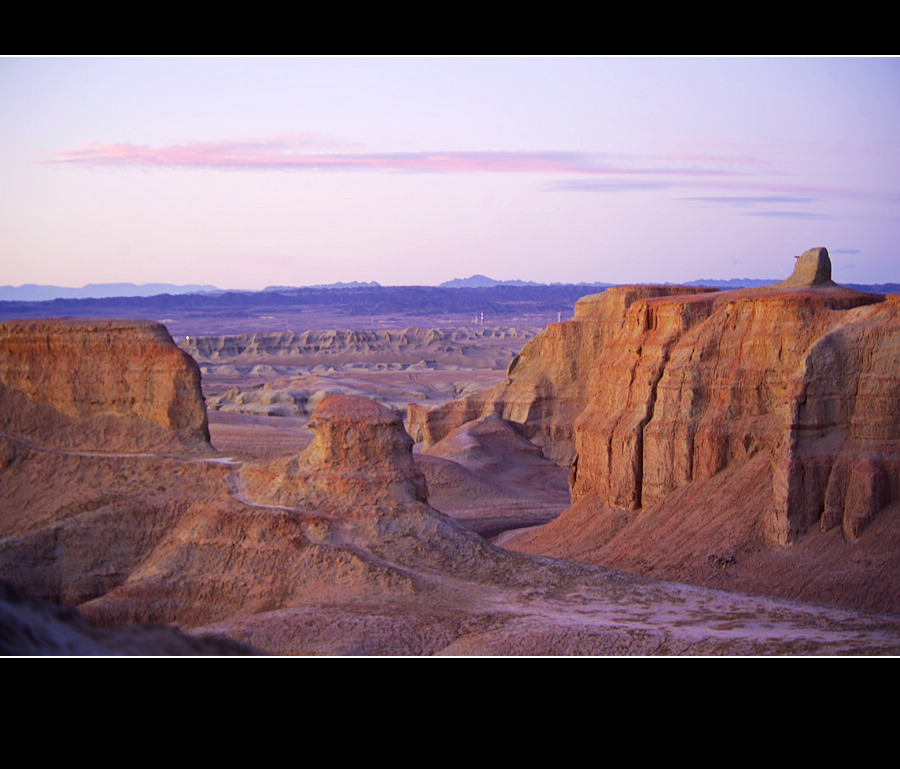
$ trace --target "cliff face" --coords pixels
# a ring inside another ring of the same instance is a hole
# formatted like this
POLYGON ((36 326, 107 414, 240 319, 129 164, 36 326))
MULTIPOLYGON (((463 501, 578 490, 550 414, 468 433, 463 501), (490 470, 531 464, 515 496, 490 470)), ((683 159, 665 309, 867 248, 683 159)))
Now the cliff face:
MULTIPOLYGON (((534 558, 494 546, 430 506, 398 414, 366 400, 342 397, 322 400, 310 423, 318 436, 305 453, 284 461, 242 463, 220 455, 172 451, 170 439, 160 452, 136 450, 133 442, 174 435, 195 424, 189 417, 199 398, 193 369, 152 324, 124 324, 103 338, 104 324, 76 329, 64 345, 65 334, 21 334, 27 345, 7 344, 2 411, 7 427, 31 428, 25 435, 0 439, 0 579, 41 598, 78 607, 79 613, 100 624, 171 623, 189 632, 225 636, 269 652, 305 654, 458 654, 897 653, 900 624, 889 619, 696 589, 546 558, 534 558), (45 420, 31 424, 22 414, 45 420)), ((883 404, 896 403, 896 381, 878 374, 852 389, 835 382, 823 403, 843 403, 854 412, 845 436, 869 448, 883 439, 882 459, 870 458, 876 490, 881 473, 889 475, 893 430, 880 415, 883 404)), ((444 444, 446 454, 482 464, 518 453, 535 458, 536 450, 491 416, 444 444)), ((881 372, 871 361, 896 368, 896 351, 877 334, 866 336, 878 306, 860 307, 847 344, 856 345, 859 370, 881 372)), ((800 465, 825 454, 800 434, 815 410, 797 416, 800 465)), ((850 464, 843 492, 845 500, 866 487, 850 464)), ((825 345, 809 358, 812 373, 833 347, 825 345)), ((92 644, 63 647, 80 653, 104 653, 92 644)), ((882 512, 861 535, 867 537, 885 522, 882 512)), ((817 400, 812 383, 795 403, 817 400)), ((754 467, 767 457, 760 451, 747 463, 754 467)), ((504 481, 518 482, 509 466, 504 481)), ((519 470, 535 476, 533 463, 519 470)), ((899 594, 886 579, 889 597, 899 594)), ((803 390, 803 376, 790 386, 803 390)), ((707 480, 729 475, 729 468, 707 480)))
POLYGON ((427 413, 409 415, 427 446, 454 426, 491 412, 525 425, 526 434, 556 461, 572 460, 570 486, 573 503, 588 499, 604 507, 628 511, 653 508, 678 490, 765 454, 772 470, 771 490, 757 502, 763 513, 759 524, 768 543, 788 544, 814 526, 841 527, 845 537, 856 538, 875 513, 899 498, 900 426, 897 415, 900 396, 900 343, 897 298, 852 291, 833 284, 827 250, 814 248, 799 257, 791 278, 765 288, 727 291, 650 286, 617 287, 580 300, 573 321, 552 326, 529 342, 511 366, 506 383, 427 413))
POLYGON ((822 530, 840 526, 846 539, 856 539, 879 511, 900 500, 900 295, 892 295, 884 302, 843 314, 843 321, 819 337, 807 350, 790 383, 781 438, 775 454, 774 507, 771 524, 773 538, 785 542, 820 519, 822 530))
POLYGON ((46 320, 42 321, 10 321, 0 324, 0 431, 38 445, 110 450, 119 447, 130 451, 168 446, 207 447, 209 439, 205 407, 200 387, 200 372, 194 361, 176 347, 163 325, 137 321, 92 321, 46 320))
POLYGON ((542 448, 546 457, 562 465, 568 465, 574 454, 574 421, 588 403, 588 387, 597 360, 603 349, 621 334, 624 309, 639 296, 664 296, 677 293, 702 293, 710 290, 648 286, 615 288, 578 300, 573 320, 548 325, 545 331, 528 341, 509 366, 506 381, 488 389, 433 409, 415 405, 409 407, 407 426, 410 433, 427 448, 444 438, 461 425, 489 414, 498 414, 506 420, 524 425, 527 438, 542 448))
MULTIPOLYGON (((769 541, 785 545, 822 518, 829 476, 840 458, 871 425, 879 421, 882 439, 895 454, 900 433, 896 428, 897 349, 896 322, 898 304, 878 296, 825 287, 742 291, 698 296, 640 299, 626 309, 621 332, 596 358, 587 405, 575 421, 575 456, 570 484, 574 502, 589 495, 611 506, 628 509, 650 508, 684 485, 708 478, 763 451, 772 456, 774 481, 764 532, 769 541), (866 396, 867 383, 878 392, 872 397, 866 396), (860 337, 866 337, 871 351, 865 349, 860 337)), ((845 482, 835 477, 830 497, 833 501, 826 525, 844 522, 848 536, 858 527, 859 507, 881 506, 898 495, 874 480, 873 493, 882 502, 857 498, 844 510, 845 482)), ((857 477, 855 485, 870 483, 857 477)))

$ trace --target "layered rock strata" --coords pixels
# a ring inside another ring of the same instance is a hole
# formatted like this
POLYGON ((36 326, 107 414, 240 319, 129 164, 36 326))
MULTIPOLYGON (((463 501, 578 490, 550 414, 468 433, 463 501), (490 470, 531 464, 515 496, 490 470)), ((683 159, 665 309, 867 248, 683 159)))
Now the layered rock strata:
POLYGON ((237 365, 325 366, 358 365, 378 365, 405 368, 437 356, 461 366, 484 366, 488 360, 493 365, 504 366, 511 356, 533 333, 512 328, 494 328, 476 327, 451 330, 411 328, 368 331, 315 330, 299 332, 261 333, 206 337, 188 337, 179 344, 202 366, 237 365))
MULTIPOLYGON (((588 404, 575 421, 575 456, 570 484, 574 502, 589 494, 616 508, 636 509, 654 506, 678 488, 713 475, 762 451, 771 453, 774 473, 772 505, 765 524, 767 539, 784 545, 822 518, 827 480, 844 450, 844 443, 862 432, 853 424, 872 421, 863 412, 874 409, 888 417, 884 438, 895 445, 899 434, 891 424, 890 392, 897 387, 897 370, 885 348, 896 349, 896 302, 878 302, 879 298, 836 289, 790 290, 637 300, 626 311, 621 335, 598 356, 588 404), (852 338, 863 317, 881 357, 858 352, 852 338), (884 395, 879 402, 855 399, 858 386, 877 381, 884 395)), ((858 505, 881 507, 892 496, 880 491, 882 502, 860 500, 846 509, 836 501, 846 495, 833 491, 834 507, 823 523, 859 517, 858 505)), ((848 521, 845 527, 848 534, 856 527, 848 521)))
POLYGON ((164 326, 153 322, 102 320, 46 320, 38 321, 8 321, 0 324, 0 432, 43 446, 63 447, 75 445, 82 449, 112 450, 118 447, 128 451, 169 448, 208 449, 209 434, 205 406, 200 386, 200 371, 192 358, 177 348, 164 326))
POLYGON ((845 536, 854 539, 875 513, 900 497, 900 424, 897 416, 900 393, 900 343, 897 299, 845 289, 833 284, 828 250, 816 247, 799 256, 791 278, 765 288, 721 292, 650 286, 619 287, 579 300, 574 321, 552 326, 529 342, 503 385, 416 417, 426 445, 451 427, 491 411, 523 424, 530 438, 558 461, 572 456, 570 483, 573 503, 588 497, 610 508, 633 510, 652 508, 683 486, 708 479, 763 452, 771 459, 771 495, 759 501, 766 540, 787 545, 813 526, 841 526, 845 536))
MULTIPOLYGON (((41 598, 78 607, 79 613, 98 624, 167 623, 191 635, 224 636, 275 654, 583 654, 838 653, 897 652, 900 627, 894 620, 654 582, 600 568, 511 553, 494 546, 430 507, 397 413, 354 397, 323 401, 312 420, 318 442, 292 463, 242 463, 214 454, 85 449, 96 441, 92 417, 104 407, 95 401, 84 417, 65 417, 84 428, 68 432, 73 442, 58 449, 20 438, 5 438, 0 449, 0 579, 41 598)), ((53 653, 149 652, 154 647, 87 628, 60 628, 55 622, 41 648, 53 653)), ((535 452, 491 417, 469 430, 481 439, 471 452, 457 440, 456 446, 468 459, 483 459, 493 436, 533 456, 535 452)), ((131 360, 138 368, 156 359, 148 354, 131 360)), ((200 652, 198 646, 180 644, 171 651, 200 652)), ((23 633, 44 632, 27 619, 23 633)), ((119 419, 111 423, 126 429, 132 423, 119 419)))
POLYGON ((271 504, 294 506, 304 505, 324 509, 348 511, 370 510, 379 506, 387 510, 427 501, 427 493, 425 479, 412 457, 413 441, 404 429, 400 414, 367 398, 347 395, 327 396, 320 402, 308 425, 316 435, 308 448, 298 455, 270 461, 248 464, 242 473, 247 493, 251 498, 271 504))
POLYGON ((542 448, 546 457, 562 465, 568 465, 574 454, 574 421, 588 403, 588 386, 598 358, 605 346, 621 334, 624 309, 637 298, 712 291, 704 288, 691 289, 657 286, 609 288, 603 293, 584 297, 575 304, 574 319, 549 325, 542 333, 529 340, 509 364, 506 380, 502 383, 459 400, 431 409, 421 405, 411 405, 408 410, 407 430, 425 449, 441 440, 463 424, 490 414, 499 414, 503 419, 523 425, 527 438, 542 448))

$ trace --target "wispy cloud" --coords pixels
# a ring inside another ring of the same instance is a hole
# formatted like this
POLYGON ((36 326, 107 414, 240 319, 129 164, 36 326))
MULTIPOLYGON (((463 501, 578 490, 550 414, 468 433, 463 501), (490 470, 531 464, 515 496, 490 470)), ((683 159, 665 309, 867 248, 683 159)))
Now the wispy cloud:
POLYGON ((817 201, 815 197, 804 197, 793 195, 781 195, 774 194, 753 196, 749 195, 737 196, 720 195, 716 196, 700 196, 681 198, 685 201, 736 206, 748 206, 760 204, 768 205, 784 203, 795 204, 807 204, 817 201))
POLYGON ((448 174, 485 173, 551 175, 557 178, 544 184, 543 189, 552 192, 617 193, 676 190, 702 190, 701 196, 677 198, 682 202, 743 208, 747 216, 819 219, 831 217, 801 210, 805 205, 821 203, 823 199, 874 198, 898 201, 898 194, 813 186, 778 175, 761 174, 760 161, 744 151, 733 155, 674 153, 666 155, 560 151, 448 151, 368 152, 360 145, 341 139, 314 133, 289 132, 271 135, 155 146, 126 143, 88 142, 74 149, 52 153, 40 162, 46 165, 90 168, 323 172, 348 172, 352 171, 448 174), (792 210, 778 211, 782 205, 792 210))
POLYGON ((125 143, 90 142, 73 149, 52 153, 43 164, 89 167, 276 170, 357 170, 448 173, 554 173, 570 175, 649 174, 674 174, 692 176, 716 176, 730 173, 731 159, 688 156, 665 157, 558 151, 430 151, 380 153, 355 151, 348 147, 337 147, 325 137, 306 134, 286 134, 273 137, 211 142, 196 142, 158 147, 125 143))
POLYGON ((675 186, 674 182, 662 180, 648 180, 624 178, 609 178, 605 179, 582 179, 561 181, 548 184, 546 188, 552 191, 573 192, 601 192, 616 193, 634 191, 660 190, 675 186))
POLYGON ((753 211, 742 214, 748 216, 796 219, 816 219, 825 220, 838 218, 832 215, 811 212, 795 211, 753 211))

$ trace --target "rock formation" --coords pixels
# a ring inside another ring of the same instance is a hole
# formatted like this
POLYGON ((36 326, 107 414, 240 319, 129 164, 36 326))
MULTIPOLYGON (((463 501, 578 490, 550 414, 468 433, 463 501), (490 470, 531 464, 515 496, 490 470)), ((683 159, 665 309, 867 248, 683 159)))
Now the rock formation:
POLYGON ((797 261, 791 276, 784 281, 774 284, 773 288, 799 288, 821 286, 834 286, 838 285, 831 280, 832 268, 831 261, 826 248, 821 247, 806 250, 802 255, 795 257, 797 261))
POLYGON ((454 429, 477 418, 494 413, 509 421, 523 424, 527 438, 542 448, 546 457, 562 465, 570 463, 574 452, 574 420, 587 404, 587 388, 597 359, 605 345, 620 334, 624 309, 637 297, 706 292, 713 290, 649 286, 614 288, 578 300, 572 320, 549 325, 544 332, 529 340, 509 365, 506 381, 491 388, 433 409, 417 405, 409 407, 407 427, 411 435, 426 448, 445 437, 454 429))
MULTIPOLYGON (((205 440, 197 370, 155 324, 61 324, 16 325, 0 341, 4 429, 0 450, 0 579, 40 599, 71 606, 97 625, 162 624, 191 636, 221 636, 266 652, 282 654, 525 654, 896 653, 900 648, 900 621, 892 617, 707 590, 499 548, 429 505, 425 481, 398 413, 360 397, 324 397, 310 420, 316 439, 297 455, 243 463, 214 452, 205 440)), ((535 396, 525 411, 540 424, 532 433, 546 442, 558 429, 577 451, 570 484, 576 505, 534 534, 572 533, 571 518, 587 510, 590 522, 576 533, 582 543, 601 528, 608 542, 632 531, 659 533, 660 514, 692 524, 664 542, 683 558, 684 542, 709 544, 702 515, 734 516, 706 502, 727 492, 748 527, 766 528, 774 542, 800 536, 821 496, 829 536, 856 531, 862 545, 875 533, 891 545, 890 511, 896 508, 897 303, 828 286, 768 290, 759 295, 628 287, 582 302, 577 324, 558 324, 510 370, 508 389, 527 384, 535 396), (550 357, 568 400, 556 411, 539 376, 540 356, 553 339, 572 339, 569 358, 555 350, 550 357), (837 358, 852 381, 819 376, 837 358)), ((490 464, 500 457, 520 457, 523 472, 537 475, 542 458, 516 427, 503 422, 503 398, 492 392, 489 413, 463 429, 451 430, 426 460, 477 474, 474 463, 486 460, 481 489, 501 490, 514 502, 515 470, 490 464)), ((895 560, 865 586, 840 571, 833 581, 863 592, 880 585, 889 597, 867 608, 893 608, 895 560)), ((730 575, 746 563, 720 547, 704 565, 730 575)), ((832 600, 826 590, 808 597, 832 600)))
POLYGON ((503 361, 497 365, 504 366, 512 352, 533 334, 511 328, 494 328, 478 327, 451 330, 413 328, 366 331, 317 330, 300 332, 262 333, 207 337, 192 337, 182 342, 180 346, 202 366, 214 366, 224 362, 230 365, 257 365, 261 363, 285 366, 301 366, 357 364, 394 366, 399 369, 418 364, 423 359, 439 355, 446 360, 454 360, 458 366, 485 365, 486 350, 494 349, 493 359, 503 361))
POLYGON ((416 460, 426 477, 429 504, 450 515, 487 538, 511 529, 542 524, 551 520, 569 505, 567 471, 544 457, 541 449, 526 439, 520 426, 492 413, 458 427, 442 439, 416 454, 416 460))
MULTIPOLYGON (((897 297, 856 292, 833 284, 827 250, 818 247, 799 256, 790 279, 759 289, 707 291, 648 286, 619 287, 579 300, 574 321, 553 325, 528 343, 505 384, 416 417, 426 444, 451 427, 488 411, 522 423, 527 434, 557 460, 572 457, 570 480, 573 507, 557 521, 509 546, 618 566, 615 543, 625 543, 641 514, 642 526, 680 500, 682 516, 695 524, 694 545, 701 548, 702 512, 689 506, 689 489, 707 489, 706 506, 717 483, 732 485, 731 510, 751 504, 752 528, 769 547, 797 543, 808 531, 838 529, 845 540, 855 541, 879 513, 900 503, 900 304, 897 297), (595 544, 571 536, 569 530, 585 531, 596 526, 595 544), (546 448, 570 439, 571 453, 546 448)), ((686 553, 657 551, 657 567, 686 558, 686 553)), ((679 537, 659 518, 658 542, 672 532, 667 548, 679 537)), ((681 579, 688 573, 674 568, 664 574, 681 579)), ((644 562, 653 563, 653 549, 647 544, 644 562)), ((728 551, 728 542, 718 542, 718 552, 728 551)))
POLYGON ((315 434, 313 442, 299 455, 272 461, 249 464, 242 474, 248 496, 266 503, 294 507, 303 505, 349 513, 379 509, 394 511, 410 504, 424 503, 427 499, 425 479, 412 457, 412 440, 404 429, 401 415, 367 398, 335 395, 326 397, 321 401, 309 423, 315 434))
POLYGON ((122 655, 163 656, 225 656, 258 654, 259 652, 223 637, 205 638, 186 635, 169 628, 132 626, 111 628, 99 627, 89 622, 74 609, 36 600, 11 585, 0 582, 0 656, 118 656, 122 655))
POLYGON ((43 446, 132 451, 169 448, 208 449, 209 435, 197 364, 177 348, 163 325, 149 322, 104 320, 100 321, 50 320, 42 321, 8 321, 0 324, 0 432, 43 446))
POLYGON ((799 258, 793 278, 766 289, 636 300, 627 307, 619 335, 598 356, 587 405, 575 421, 576 449, 571 486, 574 501, 589 494, 609 505, 629 509, 652 507, 681 486, 707 478, 764 450, 773 456, 772 506, 766 516, 765 533, 770 542, 787 545, 815 524, 843 525, 846 536, 855 536, 863 520, 898 496, 896 484, 900 424, 896 416, 899 381, 898 302, 837 287, 830 281, 830 263, 825 249, 812 249, 799 258), (833 468, 854 464, 854 492, 847 498, 848 470, 837 469, 827 492, 833 468), (871 456, 862 464, 841 457, 859 455, 871 456))

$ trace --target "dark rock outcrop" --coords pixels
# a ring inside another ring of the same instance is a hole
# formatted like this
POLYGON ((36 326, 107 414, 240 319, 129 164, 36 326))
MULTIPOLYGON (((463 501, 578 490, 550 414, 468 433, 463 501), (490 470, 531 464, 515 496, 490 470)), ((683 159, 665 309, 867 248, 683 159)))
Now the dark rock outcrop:
POLYGON ((240 656, 260 654, 257 650, 222 637, 205 638, 186 635, 169 628, 133 626, 114 628, 99 627, 91 623, 74 609, 37 600, 11 585, 0 581, 0 656, 120 656, 129 655, 152 656, 240 656))

